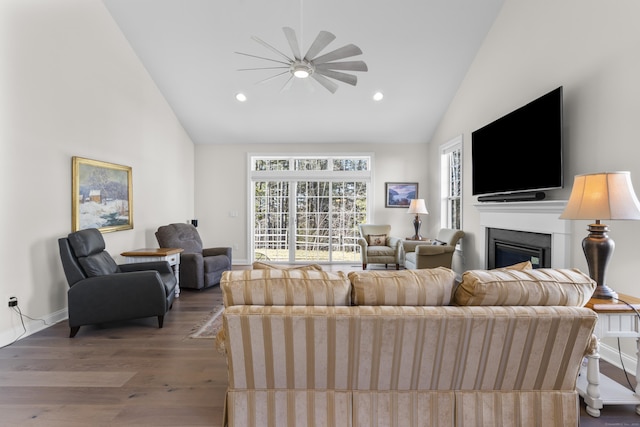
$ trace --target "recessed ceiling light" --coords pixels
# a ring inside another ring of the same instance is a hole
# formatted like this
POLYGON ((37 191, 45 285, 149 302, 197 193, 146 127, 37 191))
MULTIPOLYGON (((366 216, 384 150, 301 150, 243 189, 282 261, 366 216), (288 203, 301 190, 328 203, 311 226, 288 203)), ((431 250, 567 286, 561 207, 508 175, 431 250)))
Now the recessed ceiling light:
POLYGON ((376 101, 380 101, 382 100, 384 96, 382 92, 376 92, 373 96, 373 100, 376 101))
POLYGON ((236 100, 240 102, 245 102, 247 99, 246 95, 242 93, 237 93, 235 96, 236 100))

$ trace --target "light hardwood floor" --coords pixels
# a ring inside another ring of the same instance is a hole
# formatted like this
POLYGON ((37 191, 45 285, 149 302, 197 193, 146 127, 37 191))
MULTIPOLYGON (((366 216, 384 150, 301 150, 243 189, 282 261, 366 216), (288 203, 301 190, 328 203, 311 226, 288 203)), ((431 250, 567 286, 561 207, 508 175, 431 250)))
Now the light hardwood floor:
MULTIPOLYGON (((155 318, 144 319, 102 326, 83 326, 75 338, 68 338, 69 330, 66 321, 52 326, 0 350, 0 426, 44 426, 48 427, 103 426, 221 426, 227 378, 225 357, 217 352, 211 339, 188 338, 194 327, 205 318, 220 297, 220 288, 216 287, 201 291, 184 290, 165 319, 164 328, 159 329, 155 318)), ((627 425, 640 425, 640 416, 635 415, 632 405, 605 408, 598 420, 587 415, 581 402, 581 426, 605 426, 620 423, 627 425)), ((330 269, 346 271, 361 267, 341 265, 330 269)), ((603 364, 603 372, 607 372, 607 364, 603 364)))

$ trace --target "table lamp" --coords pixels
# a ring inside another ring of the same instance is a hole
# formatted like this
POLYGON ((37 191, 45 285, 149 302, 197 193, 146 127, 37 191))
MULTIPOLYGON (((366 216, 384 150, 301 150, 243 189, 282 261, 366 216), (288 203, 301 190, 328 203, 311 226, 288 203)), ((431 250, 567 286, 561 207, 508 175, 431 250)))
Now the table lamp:
POLYGON ((415 231, 415 235, 410 240, 422 240, 422 236, 420 234, 421 220, 418 214, 428 214, 425 203, 424 199, 412 199, 410 203, 409 209, 407 213, 411 214, 415 214, 414 222, 413 223, 415 231))
POLYGON ((600 220, 640 220, 640 204, 634 191, 629 171, 621 172, 608 172, 578 175, 574 176, 574 183, 568 203, 560 217, 562 219, 595 219, 595 223, 588 226, 589 235, 581 242, 587 262, 590 276, 598 284, 592 297, 603 299, 617 298, 617 293, 606 284, 606 269, 615 247, 615 242, 606 234, 609 230, 607 225, 601 224, 600 220))

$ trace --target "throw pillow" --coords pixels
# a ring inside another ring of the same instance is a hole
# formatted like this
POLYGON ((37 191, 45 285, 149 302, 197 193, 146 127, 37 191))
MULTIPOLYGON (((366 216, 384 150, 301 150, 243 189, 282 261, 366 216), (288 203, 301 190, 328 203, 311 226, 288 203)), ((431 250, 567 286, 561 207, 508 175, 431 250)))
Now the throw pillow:
POLYGON ((520 270, 530 270, 533 268, 531 262, 529 261, 519 263, 508 266, 502 267, 500 267, 505 269, 520 270))
POLYGON ((386 244, 387 235, 386 234, 383 234, 379 235, 368 235, 368 244, 371 246, 385 246, 386 244))
POLYGON ((464 306, 571 306, 582 307, 589 301, 597 284, 587 275, 577 269, 556 269, 548 268, 521 270, 503 268, 492 270, 471 270, 463 273, 462 280, 455 292, 454 299, 454 304, 464 306))

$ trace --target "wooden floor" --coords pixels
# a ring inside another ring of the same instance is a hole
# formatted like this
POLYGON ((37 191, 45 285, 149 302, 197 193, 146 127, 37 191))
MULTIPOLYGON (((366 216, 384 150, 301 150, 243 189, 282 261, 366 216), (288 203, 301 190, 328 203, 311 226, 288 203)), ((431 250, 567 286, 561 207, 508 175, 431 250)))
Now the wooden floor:
MULTIPOLYGON (((201 291, 184 290, 165 319, 164 328, 159 329, 154 318, 104 326, 83 326, 75 338, 68 338, 69 330, 66 322, 59 323, 0 350, 0 426, 83 426, 221 426, 227 375, 225 357, 217 352, 211 339, 189 339, 191 331, 210 311, 221 291, 217 287, 201 291)), ((581 401, 581 426, 589 427, 618 425, 640 426, 640 416, 635 415, 634 406, 605 407, 600 418, 593 418, 586 414, 581 401)), ((615 369, 604 363, 602 371, 623 379, 615 369)), ((340 270, 347 271, 351 266, 341 266, 340 270)))

